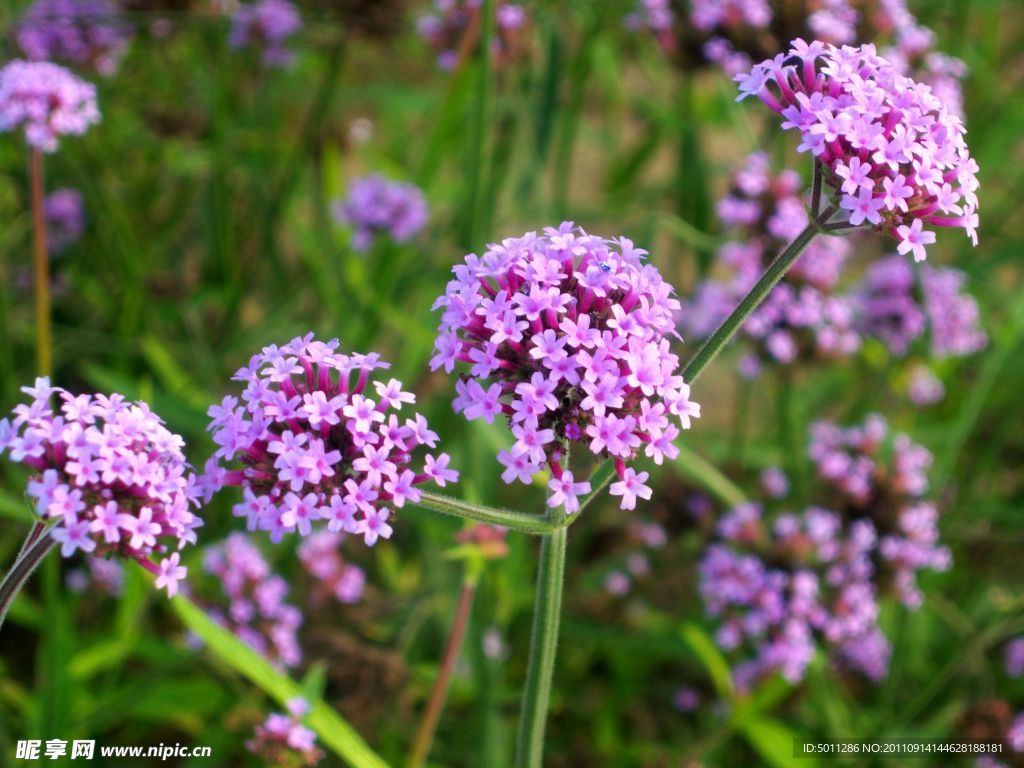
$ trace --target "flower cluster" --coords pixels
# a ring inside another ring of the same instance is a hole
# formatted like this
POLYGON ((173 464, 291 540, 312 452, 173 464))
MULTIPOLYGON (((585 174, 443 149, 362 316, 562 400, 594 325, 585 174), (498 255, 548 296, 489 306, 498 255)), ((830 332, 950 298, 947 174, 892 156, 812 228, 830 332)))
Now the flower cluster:
POLYGON ((916 585, 916 573, 924 569, 945 570, 951 562, 950 550, 938 544, 938 511, 935 505, 923 499, 928 487, 927 472, 932 460, 931 453, 900 432, 890 438, 888 425, 882 417, 873 414, 860 426, 844 429, 826 421, 812 425, 809 453, 822 481, 843 498, 843 509, 871 521, 879 533, 878 551, 889 584, 905 605, 914 609, 921 603, 921 595, 916 585))
MULTIPOLYGON (((911 610, 921 603, 915 575, 923 569, 943 570, 950 565, 950 551, 938 544, 937 509, 923 500, 930 454, 901 434, 889 439, 887 424, 879 417, 870 417, 863 425, 845 430, 825 422, 813 426, 810 453, 822 481, 822 498, 828 506, 811 506, 796 514, 784 511, 768 516, 761 503, 746 503, 733 508, 717 525, 718 542, 710 546, 700 566, 700 590, 709 613, 722 621, 716 639, 726 651, 745 649, 744 659, 736 668, 737 685, 746 689, 765 675, 777 672, 793 682, 800 680, 819 643, 825 643, 839 663, 877 681, 886 673, 890 648, 877 623, 880 596, 892 592, 911 610)), ((782 489, 778 476, 765 486, 770 497, 780 497, 782 489)))
POLYGON ((628 28, 635 30, 648 30, 653 34, 662 48, 670 51, 675 45, 672 30, 675 19, 675 14, 668 0, 637 0, 634 10, 625 18, 625 23, 628 28))
POLYGON ((94 86, 80 79, 64 68, 49 62, 29 62, 14 59, 0 70, 0 133, 22 128, 28 145, 44 152, 52 152, 57 149, 59 137, 69 135, 81 135, 100 119, 94 86))
POLYGON ((569 443, 584 443, 595 455, 614 458, 618 479, 610 488, 623 509, 633 509, 638 498, 649 499, 648 474, 626 466, 642 449, 658 463, 679 453, 672 442, 680 433, 671 416, 687 429, 700 407, 689 400, 689 387, 679 374, 679 358, 669 350, 679 303, 657 269, 643 262, 644 252, 626 239, 608 240, 587 234, 568 221, 539 235, 533 232, 490 246, 483 256, 472 254, 453 270, 455 277, 433 307, 444 310, 430 368, 452 372, 459 362, 470 366, 469 374, 459 377, 454 408, 470 419, 505 417, 516 440, 511 449, 499 452, 498 459, 506 468, 503 481, 528 483, 546 465, 551 469, 549 506, 571 513, 579 508, 578 496, 591 491, 588 482, 577 482, 565 461, 569 443))
POLYGON ((44 199, 44 212, 46 227, 47 246, 50 253, 59 253, 72 245, 79 240, 85 229, 85 208, 82 195, 78 190, 70 188, 61 188, 53 192, 44 199))
MULTIPOLYGON (((419 35, 437 52, 437 65, 444 70, 452 70, 478 40, 480 36, 482 0, 434 0, 432 10, 420 18, 417 25, 419 35)), ((490 44, 492 53, 499 67, 516 57, 522 46, 522 33, 529 20, 524 7, 518 4, 499 0, 496 4, 496 33, 490 44)))
POLYGON ((112 75, 116 70, 130 38, 130 28, 118 19, 117 10, 108 0, 35 0, 16 27, 17 42, 26 57, 33 60, 47 60, 62 61, 81 67, 91 67, 102 75, 112 75))
POLYGON ((976 246, 977 242, 977 166, 965 144, 963 123, 927 87, 899 74, 896 68, 876 54, 874 45, 840 48, 818 42, 808 44, 798 38, 788 52, 754 66, 748 74, 737 75, 741 99, 754 94, 783 118, 782 128, 798 130, 801 140, 797 150, 811 152, 824 170, 826 183, 836 196, 839 208, 848 214, 850 226, 869 226, 897 237, 899 254, 912 252, 916 261, 926 259, 926 246, 935 241, 935 234, 924 225, 963 228, 976 246))
POLYGON ((268 67, 285 67, 291 64, 295 54, 287 47, 290 40, 302 27, 302 21, 296 6, 289 0, 255 0, 255 2, 239 5, 233 15, 228 45, 236 49, 254 47, 261 49, 264 64, 268 67))
POLYGON ((178 552, 166 555, 172 545, 177 551, 196 540, 195 530, 203 523, 190 509, 195 504, 194 479, 182 453, 183 439, 169 431, 145 403, 129 403, 120 395, 73 395, 42 378, 23 390, 32 401, 15 407, 12 420, 0 419, 0 453, 7 450, 12 461, 24 464, 38 473, 28 484, 28 494, 34 501, 38 514, 51 525, 48 534, 61 545, 62 556, 68 557, 78 550, 100 556, 116 555, 135 560, 157 576, 156 585, 173 596, 186 573, 178 552), (50 405, 54 395, 60 402, 57 410, 50 405), (164 555, 157 564, 149 558, 164 555))
POLYGON ((218 605, 226 598, 226 608, 211 608, 208 612, 211 619, 231 632, 275 665, 284 668, 294 667, 301 662, 302 655, 296 634, 303 621, 302 611, 287 602, 289 588, 286 580, 273 572, 255 544, 244 533, 233 533, 222 543, 207 549, 203 564, 204 571, 217 579, 223 591, 223 598, 217 600, 218 605))
POLYGON ((919 285, 913 267, 898 255, 892 255, 875 262, 869 267, 861 284, 855 291, 859 327, 867 334, 881 339, 895 356, 900 357, 906 354, 912 342, 929 332, 930 355, 938 358, 967 356, 983 348, 988 339, 980 328, 978 304, 964 289, 966 275, 957 269, 921 266, 919 285))
POLYGON ((248 749, 265 761, 267 765, 276 768, 298 768, 315 765, 323 759, 324 753, 316 747, 316 733, 301 724, 301 720, 309 711, 309 704, 303 698, 293 698, 285 703, 289 714, 279 713, 270 714, 264 723, 256 726, 253 738, 245 744, 248 749))
POLYGON ((272 540, 279 541, 286 532, 309 536, 316 521, 325 520, 328 531, 361 534, 368 546, 391 536, 390 511, 421 498, 417 486, 432 480, 441 486, 458 479, 457 473, 448 468, 449 456, 428 454, 419 473, 410 468, 413 452, 420 446, 435 447, 438 438, 420 413, 403 420, 398 416, 403 407, 416 401, 396 379, 370 382, 372 372, 390 367, 375 354, 339 354, 337 340, 321 343, 310 334, 281 346, 267 346, 233 377, 246 385, 241 400, 231 395, 210 409, 212 437, 219 447, 207 466, 202 482, 207 498, 225 485, 242 486, 245 498, 234 507, 234 515, 246 518, 249 529, 269 531, 272 540))
POLYGON ((378 235, 383 235, 398 243, 406 242, 416 235, 428 221, 428 207, 423 192, 413 184, 390 181, 378 175, 370 175, 355 180, 351 183, 348 198, 336 204, 335 211, 337 218, 353 227, 352 246, 358 251, 365 251, 369 249, 378 235))
MULTIPOLYGON (((733 276, 726 280, 707 280, 698 285, 695 297, 684 314, 685 329, 697 337, 707 337, 730 314, 772 261, 808 224, 808 216, 800 197, 802 186, 799 175, 789 169, 773 175, 768 156, 760 152, 749 155, 732 177, 729 190, 715 208, 728 236, 715 258, 733 276)), ((835 292, 851 248, 847 238, 821 237, 815 239, 761 306, 747 320, 740 333, 754 345, 753 356, 744 360, 742 369, 753 374, 764 362, 788 364, 798 359, 847 356, 859 348, 860 339, 853 326, 854 312, 850 299, 835 292)))
POLYGON ((366 578, 363 569, 356 565, 345 562, 340 553, 340 548, 345 539, 345 534, 320 531, 303 540, 297 551, 299 559, 305 569, 317 582, 314 591, 314 599, 319 602, 332 598, 344 604, 351 604, 359 601, 363 594, 366 578))

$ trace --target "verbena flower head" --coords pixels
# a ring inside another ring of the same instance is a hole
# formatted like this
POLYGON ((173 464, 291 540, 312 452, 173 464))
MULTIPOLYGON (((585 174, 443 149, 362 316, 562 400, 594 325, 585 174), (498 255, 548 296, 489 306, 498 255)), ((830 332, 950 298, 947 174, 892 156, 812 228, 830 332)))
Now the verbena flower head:
POLYGON ((302 724, 302 719, 310 710, 308 703, 302 698, 297 697, 285 702, 289 714, 277 713, 271 714, 264 723, 256 726, 253 739, 246 743, 246 748, 266 761, 266 765, 284 768, 298 768, 302 766, 314 766, 323 759, 324 754, 316 745, 316 734, 302 724))
POLYGON ((302 27, 301 17, 295 5, 289 0, 255 0, 255 2, 240 4, 234 13, 228 43, 234 48, 254 47, 261 49, 264 64, 268 67, 285 67, 291 64, 294 59, 294 54, 287 46, 291 39, 302 27))
POLYGON ((1015 678, 1024 676, 1024 637, 1017 637, 1010 641, 1005 648, 1005 660, 1006 672, 1010 677, 1015 678))
POLYGON ((675 44, 672 34, 672 29, 675 18, 675 14, 668 0, 637 0, 633 10, 625 19, 625 23, 628 28, 635 30, 647 30, 654 34, 660 46, 667 50, 671 50, 675 44))
POLYGON ((297 553, 300 561, 307 572, 315 579, 314 598, 317 602, 324 602, 328 597, 344 604, 351 604, 359 601, 363 595, 366 579, 363 569, 356 565, 346 562, 341 554, 341 547, 346 538, 345 534, 320 531, 306 538, 298 548, 297 553))
POLYGON ((106 76, 114 74, 127 47, 131 32, 130 28, 118 18, 117 9, 107 0, 35 0, 27 10, 16 28, 17 43, 28 59, 61 61, 81 67, 89 67, 106 76))
POLYGON ((840 48, 818 42, 808 43, 797 39, 788 53, 754 66, 749 74, 736 76, 741 92, 738 100, 754 94, 784 118, 782 128, 797 130, 802 138, 797 151, 810 151, 824 168, 826 181, 852 226, 869 226, 897 237, 899 254, 912 253, 918 262, 926 257, 926 246, 935 241, 935 233, 924 226, 962 227, 976 246, 977 242, 977 168, 964 139, 965 129, 960 118, 950 112, 927 86, 900 75, 888 61, 876 55, 874 45, 840 48))
POLYGON ((84 232, 86 222, 84 201, 82 195, 78 190, 70 188, 62 188, 56 190, 46 197, 44 203, 44 213, 46 225, 47 246, 51 253, 59 253, 78 241, 84 232))
MULTIPOLYGON (((471 52, 480 36, 482 0, 434 0, 432 10, 420 18, 417 25, 418 33, 437 53, 437 65, 444 70, 453 70, 465 52, 471 52)), ((517 55, 522 46, 523 31, 528 23, 528 17, 524 7, 519 4, 497 0, 495 15, 495 36, 491 41, 491 52, 498 66, 502 66, 517 55)))
POLYGON ((22 388, 32 401, 15 407, 12 420, 0 419, 0 453, 7 451, 11 460, 26 465, 36 472, 27 489, 41 518, 53 524, 48 534, 61 545, 62 556, 69 557, 78 550, 98 556, 117 556, 132 559, 157 575, 156 585, 173 596, 186 573, 177 551, 197 540, 195 531, 203 522, 191 511, 195 503, 193 476, 182 452, 183 438, 169 431, 145 403, 129 403, 120 395, 73 395, 40 377, 33 387, 22 388), (59 401, 56 408, 50 405, 52 397, 59 401))
POLYGON ((398 243, 406 242, 415 236, 427 223, 429 212, 425 197, 421 190, 413 184, 392 181, 375 174, 355 179, 350 186, 348 198, 338 203, 335 210, 338 218, 353 227, 352 245, 358 251, 367 251, 378 237, 387 237, 398 243))
POLYGON ((233 533, 223 542, 206 550, 202 570, 216 578, 223 591, 223 598, 216 601, 208 611, 210 618, 227 629, 279 668, 289 668, 298 665, 303 658, 296 634, 303 621, 302 611, 287 602, 289 586, 286 580, 273 572, 253 541, 245 534, 233 533))
POLYGON ((390 366, 375 355, 337 353, 338 341, 320 342, 310 334, 280 347, 267 346, 233 377, 246 385, 240 400, 230 395, 210 409, 212 437, 219 447, 207 465, 203 483, 208 498, 225 485, 241 486, 245 498, 234 506, 234 515, 246 518, 249 530, 265 530, 277 542, 288 532, 308 536, 319 521, 326 521, 327 531, 359 534, 369 546, 392 535, 391 511, 421 498, 417 487, 431 480, 441 486, 457 480, 458 473, 448 468, 448 454, 429 454, 413 463, 416 448, 437 446, 438 438, 421 415, 404 409, 416 400, 396 379, 371 381, 371 375, 390 366))
POLYGON ((99 122, 100 115, 96 102, 96 91, 93 85, 80 79, 64 68, 49 62, 30 62, 15 60, 0 68, 0 133, 22 128, 28 145, 44 152, 56 151, 61 136, 84 134, 90 126, 99 122))
POLYGON ((469 368, 457 381, 454 408, 470 419, 506 419, 516 440, 511 448, 497 456, 505 468, 503 481, 528 483, 546 464, 551 470, 549 506, 577 510, 579 496, 591 490, 588 482, 578 482, 564 462, 569 444, 587 445, 595 456, 614 458, 619 481, 610 486, 624 509, 633 509, 638 498, 649 499, 648 475, 626 466, 641 450, 658 463, 679 453, 672 443, 682 429, 699 415, 699 406, 689 400, 689 388, 679 373, 679 360, 670 348, 678 302, 656 268, 642 261, 646 253, 624 238, 608 240, 585 233, 570 222, 491 245, 483 256, 469 254, 433 307, 444 310, 430 368, 452 372, 459 363, 469 368))
POLYGON ((92 591, 105 594, 111 597, 119 597, 122 592, 124 577, 123 565, 119 560, 90 557, 82 568, 77 568, 68 572, 65 583, 72 592, 81 593, 92 591))

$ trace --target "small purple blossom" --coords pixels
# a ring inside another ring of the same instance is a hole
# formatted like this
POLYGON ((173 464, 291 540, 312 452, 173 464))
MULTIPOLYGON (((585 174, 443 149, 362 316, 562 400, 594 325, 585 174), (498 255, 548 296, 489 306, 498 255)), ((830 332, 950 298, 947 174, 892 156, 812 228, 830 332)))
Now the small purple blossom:
POLYGON ((348 198, 336 204, 335 216, 353 228, 352 246, 358 251, 367 251, 378 236, 385 236, 398 244, 407 242, 422 230, 428 220, 429 210, 423 192, 413 184, 390 181, 379 175, 370 175, 354 180, 350 186, 348 198))
POLYGON ((815 41, 809 44, 797 38, 789 51, 754 66, 749 73, 737 75, 741 99, 754 94, 783 118, 782 128, 797 130, 802 138, 798 151, 810 151, 824 169, 826 184, 835 190, 840 208, 848 212, 851 225, 869 225, 898 239, 900 252, 912 252, 917 261, 925 259, 925 247, 934 241, 934 233, 923 225, 963 228, 976 246, 977 242, 977 165, 966 146, 963 121, 935 96, 930 88, 900 74, 896 67, 876 53, 874 45, 841 48, 815 41), (871 166, 855 194, 841 192, 849 183, 854 161, 871 166))
POLYGON ((282 668, 294 667, 302 661, 302 654, 296 634, 303 621, 301 610, 287 602, 289 587, 285 579, 274 573, 254 542, 245 534, 233 533, 223 542, 206 550, 202 569, 215 578, 224 593, 208 611, 213 620, 230 631, 276 666, 282 668))
POLYGON ((52 60, 95 69, 101 75, 108 76, 115 73, 129 42, 131 30, 125 23, 118 19, 117 10, 108 0, 35 0, 15 27, 17 43, 27 58, 36 61, 52 60))
POLYGON ((369 546, 391 535, 391 510, 419 500, 418 486, 431 480, 441 486, 457 479, 457 473, 448 468, 448 454, 426 454, 420 472, 413 470, 413 452, 420 446, 434 447, 438 439, 422 416, 413 412, 402 419, 402 406, 415 400, 396 380, 371 380, 372 372, 390 367, 375 354, 339 354, 337 341, 319 342, 310 334, 280 347, 267 346, 233 377, 246 385, 242 400, 230 395, 209 410, 213 439, 219 447, 207 465, 203 483, 207 498, 226 485, 241 486, 244 499, 234 505, 234 515, 246 518, 249 530, 265 530, 275 542, 292 531, 307 537, 322 520, 329 531, 361 535, 369 546))
POLYGON ((287 47, 291 39, 302 27, 302 21, 296 6, 289 0, 256 0, 252 3, 241 3, 234 12, 229 38, 229 46, 238 49, 252 47, 261 49, 264 65, 268 67, 287 67, 294 61, 294 53, 287 47))
POLYGON ((298 548, 297 553, 300 561, 307 572, 315 579, 314 598, 322 603, 328 597, 344 604, 359 602, 363 594, 366 580, 364 569, 343 560, 340 549, 346 538, 345 534, 322 531, 307 537, 298 548))
POLYGON ((144 402, 129 403, 120 395, 74 395, 50 385, 48 378, 39 378, 34 386, 21 389, 32 398, 30 403, 16 406, 11 420, 0 420, 0 454, 7 450, 12 461, 25 464, 37 473, 27 486, 40 517, 53 523, 48 534, 61 545, 62 556, 69 557, 77 550, 103 557, 114 555, 135 560, 158 577, 158 586, 173 595, 185 573, 177 552, 167 554, 172 546, 178 550, 196 541, 195 529, 203 523, 191 510, 196 504, 193 476, 182 452, 183 438, 169 431, 144 402), (56 410, 50 405, 53 397, 60 401, 56 410), (151 558, 163 555, 157 563, 151 558))
POLYGON ((1006 645, 1005 652, 1005 666, 1007 675, 1013 678, 1018 678, 1024 676, 1024 637, 1017 637, 1012 640, 1006 645))
POLYGON ((679 373, 679 358, 670 351, 670 338, 675 335, 673 317, 680 304, 655 268, 642 262, 645 253, 626 239, 607 240, 587 234, 568 221, 539 235, 533 232, 492 245, 483 256, 471 255, 453 269, 455 277, 433 307, 443 312, 431 368, 452 372, 460 362, 473 366, 472 376, 459 376, 453 408, 471 419, 483 417, 490 422, 499 411, 507 420, 515 440, 511 450, 499 452, 505 482, 529 482, 546 464, 551 470, 549 505, 563 505, 568 513, 576 510, 579 496, 589 491, 589 484, 578 482, 563 464, 570 443, 585 443, 595 455, 614 459, 619 482, 611 488, 625 510, 650 494, 640 475, 631 474, 625 465, 642 451, 659 463, 678 454, 672 442, 699 414, 699 406, 689 400, 689 388, 679 373))
POLYGON ((100 115, 96 102, 96 91, 93 85, 80 79, 64 68, 49 62, 31 62, 13 60, 0 69, 0 133, 23 128, 26 142, 33 148, 49 153, 56 150, 61 136, 83 135, 90 126, 99 122, 100 115))

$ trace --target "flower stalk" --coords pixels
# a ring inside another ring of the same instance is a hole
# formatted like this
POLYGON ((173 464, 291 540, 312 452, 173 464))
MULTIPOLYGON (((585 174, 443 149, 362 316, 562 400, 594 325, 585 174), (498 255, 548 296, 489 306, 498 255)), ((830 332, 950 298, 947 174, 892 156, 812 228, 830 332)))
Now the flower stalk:
POLYGON ((0 584, 0 629, 2 627, 8 611, 15 598, 37 567, 57 544, 56 540, 45 534, 36 538, 32 544, 27 547, 0 584))
POLYGON ((29 155, 30 195, 32 212, 33 232, 34 285, 36 326, 36 359, 38 376, 50 376, 52 372, 52 345, 50 285, 49 264, 46 239, 46 227, 44 203, 44 188, 42 152, 37 148, 31 148, 29 155))

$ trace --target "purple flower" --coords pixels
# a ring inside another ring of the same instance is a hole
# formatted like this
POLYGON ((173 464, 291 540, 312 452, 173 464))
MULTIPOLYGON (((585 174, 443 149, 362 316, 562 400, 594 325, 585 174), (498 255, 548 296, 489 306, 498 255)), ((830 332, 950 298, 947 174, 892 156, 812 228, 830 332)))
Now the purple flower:
POLYGON ((44 60, 63 61, 73 65, 92 68, 105 77, 114 74, 127 47, 131 32, 129 27, 118 19, 116 8, 106 0, 35 0, 16 27, 17 42, 27 58, 38 61, 44 60))
POLYGON ((912 404, 919 406, 925 406, 934 404, 944 399, 945 391, 943 383, 927 366, 920 364, 913 367, 910 373, 907 391, 907 395, 912 404))
POLYGON ((34 499, 39 516, 54 523, 48 531, 66 558, 78 550, 103 557, 114 555, 132 559, 158 576, 158 587, 165 587, 171 596, 185 572, 177 554, 166 555, 172 545, 179 550, 197 540, 195 531, 203 522, 190 510, 195 505, 194 478, 182 452, 183 438, 169 431, 145 403, 129 403, 120 395, 73 395, 60 388, 51 387, 47 378, 39 378, 33 387, 22 388, 33 400, 15 407, 12 420, 0 419, 0 453, 8 450, 12 461, 23 463, 38 473, 28 484, 28 495, 34 499), (60 401, 56 412, 51 405, 53 395, 60 401), (165 555, 158 564, 151 559, 156 554, 165 555))
POLYGON ((246 748, 264 760, 267 765, 282 766, 314 766, 324 758, 324 752, 316 747, 316 733, 301 724, 302 717, 310 711, 309 704, 302 698, 293 698, 286 703, 287 715, 276 713, 269 715, 265 722, 255 727, 253 739, 246 742, 246 748))
POLYGON ((31 62, 13 60, 0 69, 0 133, 22 128, 27 143, 34 148, 48 153, 57 150, 59 137, 69 135, 82 135, 90 126, 99 122, 100 114, 97 108, 95 86, 80 79, 64 68, 49 62, 31 62))
POLYGON ((680 432, 673 418, 685 429, 699 413, 699 406, 689 400, 689 388, 679 374, 679 359, 669 348, 679 301, 654 267, 643 263, 645 253, 626 239, 608 240, 589 235, 569 223, 492 245, 482 257, 471 255, 453 270, 455 277, 433 307, 444 310, 430 368, 452 372, 459 363, 474 365, 473 377, 461 376, 456 385, 455 409, 471 419, 495 415, 497 399, 516 439, 510 451, 499 452, 498 459, 507 469, 502 479, 527 483, 546 463, 552 470, 549 490, 571 513, 583 491, 563 464, 570 443, 585 443, 595 455, 613 457, 620 482, 613 493, 623 496, 622 508, 629 508, 644 491, 625 465, 642 450, 657 463, 678 454, 672 442, 680 432))
POLYGON ((378 236, 386 236, 396 243, 404 243, 413 238, 427 224, 429 212, 425 197, 420 189, 413 184, 390 181, 379 175, 368 175, 355 180, 350 186, 348 198, 336 204, 335 210, 337 218, 353 227, 353 248, 358 251, 367 251, 378 236))
POLYGON ((207 549, 203 564, 203 571, 215 578, 223 593, 208 610, 212 619, 229 630, 279 668, 289 668, 298 665, 303 657, 296 634, 303 621, 301 610, 287 602, 289 587, 287 581, 274 573, 254 542, 245 534, 233 533, 224 541, 207 549))
POLYGON ((287 48, 289 41, 302 27, 302 21, 298 11, 294 4, 288 0, 255 0, 255 2, 239 5, 234 13, 229 38, 229 45, 236 49, 254 47, 262 49, 262 56, 265 67, 288 67, 294 59, 294 53, 287 48))
POLYGON ((345 534, 326 531, 316 533, 306 538, 296 552, 305 570, 317 581, 315 596, 320 602, 329 597, 346 604, 357 603, 362 596, 365 583, 365 572, 358 566, 345 562, 339 550, 345 539, 345 534))
POLYGON ((337 341, 319 342, 310 334, 280 347, 266 347, 233 377, 246 384, 241 403, 232 395, 210 409, 212 438, 219 447, 207 466, 202 482, 208 499, 225 485, 242 486, 244 499, 234 506, 234 515, 246 518, 249 530, 267 530, 274 542, 289 532, 310 535, 317 521, 326 520, 328 530, 362 535, 368 545, 391 535, 390 508, 419 500, 417 486, 432 480, 440 485, 457 480, 457 473, 447 468, 448 454, 426 455, 422 472, 410 470, 415 448, 436 445, 437 437, 418 413, 402 421, 399 416, 404 404, 414 402, 413 395, 403 392, 399 381, 370 381, 372 372, 390 367, 375 354, 339 354, 337 341))
POLYGON ((934 241, 934 233, 922 225, 961 227, 977 245, 977 166, 966 147, 963 122, 928 87, 904 76, 887 60, 876 55, 874 45, 839 48, 819 42, 807 43, 797 38, 789 52, 755 65, 749 73, 736 76, 741 92, 738 100, 754 94, 783 118, 782 128, 798 130, 802 140, 798 151, 810 151, 825 169, 826 182, 837 194, 839 207, 848 211, 851 225, 866 223, 897 238, 900 252, 913 251, 916 260, 925 258, 925 246, 934 241), (859 184, 857 194, 839 194, 842 187, 848 185, 854 159, 872 166, 866 177, 873 185, 859 184))
POLYGON ((85 211, 83 197, 78 190, 70 188, 62 188, 56 190, 46 197, 44 203, 44 211, 46 226, 47 245, 51 253, 57 253, 74 244, 83 234, 85 227, 85 211))

